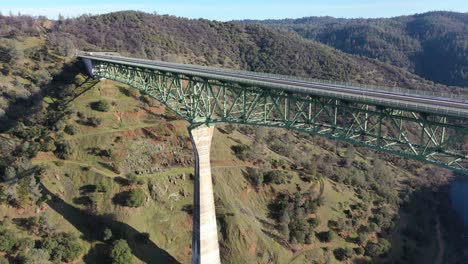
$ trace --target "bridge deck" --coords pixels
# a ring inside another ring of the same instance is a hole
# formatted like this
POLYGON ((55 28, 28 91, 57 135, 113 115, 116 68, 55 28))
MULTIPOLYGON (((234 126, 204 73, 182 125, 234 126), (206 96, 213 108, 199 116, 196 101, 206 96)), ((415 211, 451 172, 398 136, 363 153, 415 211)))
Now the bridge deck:
POLYGON ((468 117, 468 99, 464 96, 453 95, 449 96, 435 96, 431 95, 387 90, 379 90, 351 85, 328 83, 267 74, 198 66, 140 59, 91 53, 78 53, 78 57, 94 60, 127 65, 143 68, 153 69, 168 72, 174 72, 204 78, 213 79, 263 87, 271 89, 277 89, 302 94, 311 94, 321 96, 325 96, 359 102, 369 103, 393 107, 408 110, 420 111, 451 116, 468 117))

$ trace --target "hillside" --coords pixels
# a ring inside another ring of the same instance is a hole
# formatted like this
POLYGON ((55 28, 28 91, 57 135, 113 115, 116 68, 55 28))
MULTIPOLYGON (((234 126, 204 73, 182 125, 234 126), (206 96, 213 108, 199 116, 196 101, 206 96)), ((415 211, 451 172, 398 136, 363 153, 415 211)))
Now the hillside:
POLYGON ((428 80, 443 84, 467 87, 468 83, 468 14, 451 12, 431 12, 421 14, 383 19, 341 19, 329 17, 307 17, 300 19, 270 20, 260 21, 241 21, 237 23, 256 24, 261 24, 276 28, 281 28, 291 30, 308 39, 314 40, 333 47, 349 54, 354 54, 376 59, 408 70, 428 80))
POLYGON ((446 86, 434 84, 404 70, 373 60, 357 56, 352 56, 316 42, 306 40, 295 34, 254 25, 242 25, 202 20, 190 20, 176 17, 151 15, 139 12, 119 12, 100 16, 89 17, 85 16, 60 22, 54 27, 52 35, 71 37, 77 48, 81 49, 118 51, 124 55, 129 54, 146 58, 231 68, 308 77, 384 85, 394 87, 440 91, 446 90, 446 86))
MULTIPOLYGON (((387 84, 393 82, 415 89, 448 90, 445 86, 435 85, 401 69, 379 62, 345 54, 321 44, 259 26, 245 26, 201 20, 192 20, 130 12, 72 19, 58 22, 24 17, 0 17, 1 75, 0 170, 0 262, 4 257, 13 263, 46 263, 50 261, 74 263, 107 263, 119 252, 128 252, 127 263, 188 263, 191 255, 191 216, 193 159, 185 121, 179 120, 162 105, 130 88, 114 82, 87 79, 80 64, 71 57, 75 47, 94 50, 119 50, 122 54, 227 67, 387 84), (303 59, 295 57, 300 50, 303 59)), ((403 263, 427 263, 438 257, 448 264, 460 261, 459 227, 443 191, 438 192, 451 177, 451 172, 416 162, 308 135, 282 130, 229 125, 217 126, 212 149, 212 162, 222 263, 335 263, 399 261, 403 263)))

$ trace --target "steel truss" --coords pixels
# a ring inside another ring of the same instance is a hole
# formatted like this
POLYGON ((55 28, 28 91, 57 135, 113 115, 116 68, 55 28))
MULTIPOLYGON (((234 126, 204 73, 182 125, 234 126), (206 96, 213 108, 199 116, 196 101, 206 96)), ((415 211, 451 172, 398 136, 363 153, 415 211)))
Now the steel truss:
POLYGON ((338 98, 312 95, 237 83, 212 79, 208 79, 176 73, 97 60, 93 60, 93 72, 96 77, 109 79, 127 84, 157 99, 194 126, 203 124, 224 123, 234 123, 285 128, 335 139, 381 151, 433 164, 468 174, 468 118, 421 112, 346 100, 338 98))

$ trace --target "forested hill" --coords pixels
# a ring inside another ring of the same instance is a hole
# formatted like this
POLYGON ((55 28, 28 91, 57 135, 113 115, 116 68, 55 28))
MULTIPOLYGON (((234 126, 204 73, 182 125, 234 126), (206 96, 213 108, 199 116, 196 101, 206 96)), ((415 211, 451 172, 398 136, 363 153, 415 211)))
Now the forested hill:
POLYGON ((348 53, 374 58, 404 68, 425 78, 432 81, 449 85, 468 86, 468 13, 442 12, 430 12, 411 16, 377 19, 346 19, 327 17, 307 17, 299 19, 269 20, 259 21, 248 20, 237 22, 245 24, 260 24, 293 30, 305 38, 318 41, 348 53))
POLYGON ((304 39, 293 32, 288 32, 257 25, 243 25, 203 20, 192 20, 170 16, 163 16, 130 11, 113 13, 97 16, 83 16, 76 19, 70 19, 58 22, 52 30, 51 37, 71 38, 79 49, 118 51, 125 55, 139 56, 146 58, 243 69, 255 71, 346 81, 351 80, 359 82, 418 89, 442 91, 445 87, 428 82, 402 69, 370 59, 347 54, 317 42, 304 39))

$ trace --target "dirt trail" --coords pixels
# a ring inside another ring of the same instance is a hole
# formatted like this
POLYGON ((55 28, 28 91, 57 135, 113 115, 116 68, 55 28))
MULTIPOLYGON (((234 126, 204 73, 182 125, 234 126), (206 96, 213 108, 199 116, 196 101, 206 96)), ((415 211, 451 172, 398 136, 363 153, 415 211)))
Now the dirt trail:
POLYGON ((77 161, 65 160, 53 159, 51 160, 46 160, 33 162, 33 163, 38 164, 44 164, 60 161, 64 163, 72 164, 84 167, 90 167, 90 170, 102 175, 105 176, 113 178, 119 176, 119 174, 114 173, 114 172, 97 168, 98 167, 90 166, 90 165, 86 163, 82 163, 77 161))

